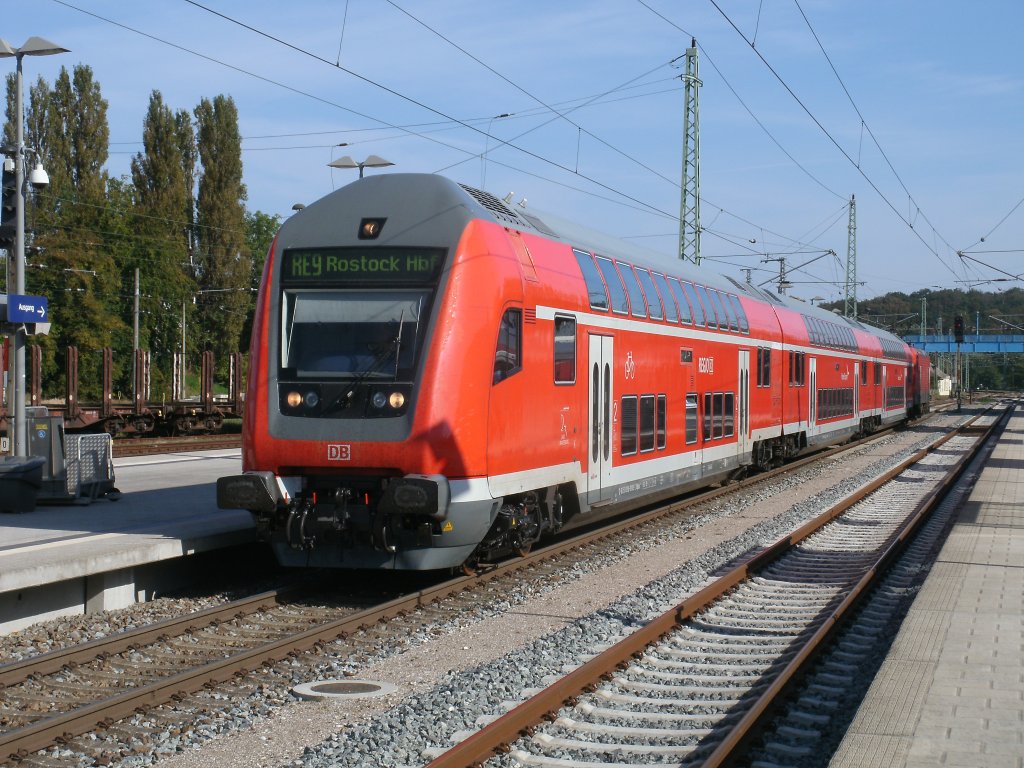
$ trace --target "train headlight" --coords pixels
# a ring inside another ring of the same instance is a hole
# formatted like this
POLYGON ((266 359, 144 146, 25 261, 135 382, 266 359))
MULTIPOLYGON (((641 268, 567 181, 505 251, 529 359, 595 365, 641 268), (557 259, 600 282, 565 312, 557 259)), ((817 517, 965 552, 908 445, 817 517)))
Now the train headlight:
POLYGON ((286 396, 286 403, 291 408, 297 408, 302 404, 303 400, 301 393, 294 391, 289 391, 286 396))
POLYGON ((405 404, 405 397, 403 393, 396 391, 397 392, 392 392, 388 400, 391 407, 395 409, 399 409, 405 404))
POLYGON ((317 392, 312 390, 307 392, 304 398, 305 405, 310 408, 315 408, 319 403, 320 398, 317 392))
POLYGON ((374 407, 379 409, 384 407, 387 402, 387 397, 384 392, 378 391, 373 394, 372 399, 372 403, 374 407))

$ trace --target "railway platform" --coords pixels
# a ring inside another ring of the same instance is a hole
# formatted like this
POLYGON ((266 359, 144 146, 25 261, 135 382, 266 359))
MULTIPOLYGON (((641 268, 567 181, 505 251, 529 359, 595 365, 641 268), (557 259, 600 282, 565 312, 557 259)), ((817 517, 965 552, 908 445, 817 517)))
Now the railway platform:
POLYGON ((197 451, 115 459, 115 485, 121 493, 119 500, 100 499, 89 505, 41 505, 28 514, 0 514, 0 633, 12 631, 44 619, 122 607, 147 600, 168 586, 182 583, 220 557, 223 550, 254 543, 255 531, 249 512, 220 510, 216 506, 216 477, 241 472, 240 450, 236 449, 197 451))
POLYGON ((974 768, 1024 768, 1024 412, 1017 410, 1009 421, 956 520, 869 691, 830 765, 840 768, 967 766, 974 768))

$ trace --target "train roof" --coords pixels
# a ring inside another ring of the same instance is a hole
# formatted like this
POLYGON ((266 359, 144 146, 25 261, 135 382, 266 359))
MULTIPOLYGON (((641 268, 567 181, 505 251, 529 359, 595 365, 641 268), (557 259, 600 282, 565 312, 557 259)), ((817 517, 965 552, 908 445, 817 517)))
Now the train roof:
POLYGON ((439 214, 449 223, 430 228, 439 238, 449 226, 475 219, 489 220, 499 225, 533 233, 602 255, 623 259, 632 263, 731 293, 741 294, 758 301, 786 308, 801 315, 848 326, 885 340, 884 346, 906 346, 902 340, 889 332, 834 313, 769 289, 745 283, 570 221, 553 214, 528 208, 523 204, 512 204, 490 193, 436 174, 393 173, 375 175, 351 183, 305 208, 284 224, 283 230, 291 234, 289 223, 302 221, 305 233, 337 226, 337 216, 345 214, 347 197, 355 193, 393 206, 397 201, 408 218, 422 223, 433 220, 439 214), (453 202, 462 210, 461 215, 452 209, 453 202))

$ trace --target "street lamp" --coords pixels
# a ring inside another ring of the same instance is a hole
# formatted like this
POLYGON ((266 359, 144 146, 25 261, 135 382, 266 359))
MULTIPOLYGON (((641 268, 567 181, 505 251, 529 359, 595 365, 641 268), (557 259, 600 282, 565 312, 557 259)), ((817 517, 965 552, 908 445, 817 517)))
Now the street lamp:
POLYGON ((355 168, 359 168, 359 179, 363 178, 365 167, 375 168, 391 166, 395 164, 376 155, 369 155, 364 161, 358 162, 349 156, 345 156, 328 164, 329 167, 350 169, 355 168))
MULTIPOLYGON (((15 294, 22 295, 25 291, 25 170, 26 150, 24 142, 23 73, 23 57, 28 56, 42 56, 63 53, 69 50, 34 35, 19 48, 15 48, 0 37, 0 58, 16 57, 16 105, 15 109, 16 139, 14 154, 17 192, 16 199, 16 226, 14 260, 15 266, 15 294)), ((17 456, 27 456, 27 426, 25 412, 25 328, 19 324, 14 333, 14 382, 15 400, 13 453, 17 456)), ((39 185, 49 182, 41 163, 37 163, 29 178, 31 183, 39 185)), ((10 294, 10 280, 8 280, 8 293, 10 294)))

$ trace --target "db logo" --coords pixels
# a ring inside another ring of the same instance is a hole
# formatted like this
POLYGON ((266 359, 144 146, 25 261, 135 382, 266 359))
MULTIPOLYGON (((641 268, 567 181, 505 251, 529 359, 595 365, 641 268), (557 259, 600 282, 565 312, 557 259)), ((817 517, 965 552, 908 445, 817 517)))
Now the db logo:
POLYGON ((330 461, 347 461, 351 460, 351 445, 347 444, 329 444, 327 447, 327 459, 330 461))

